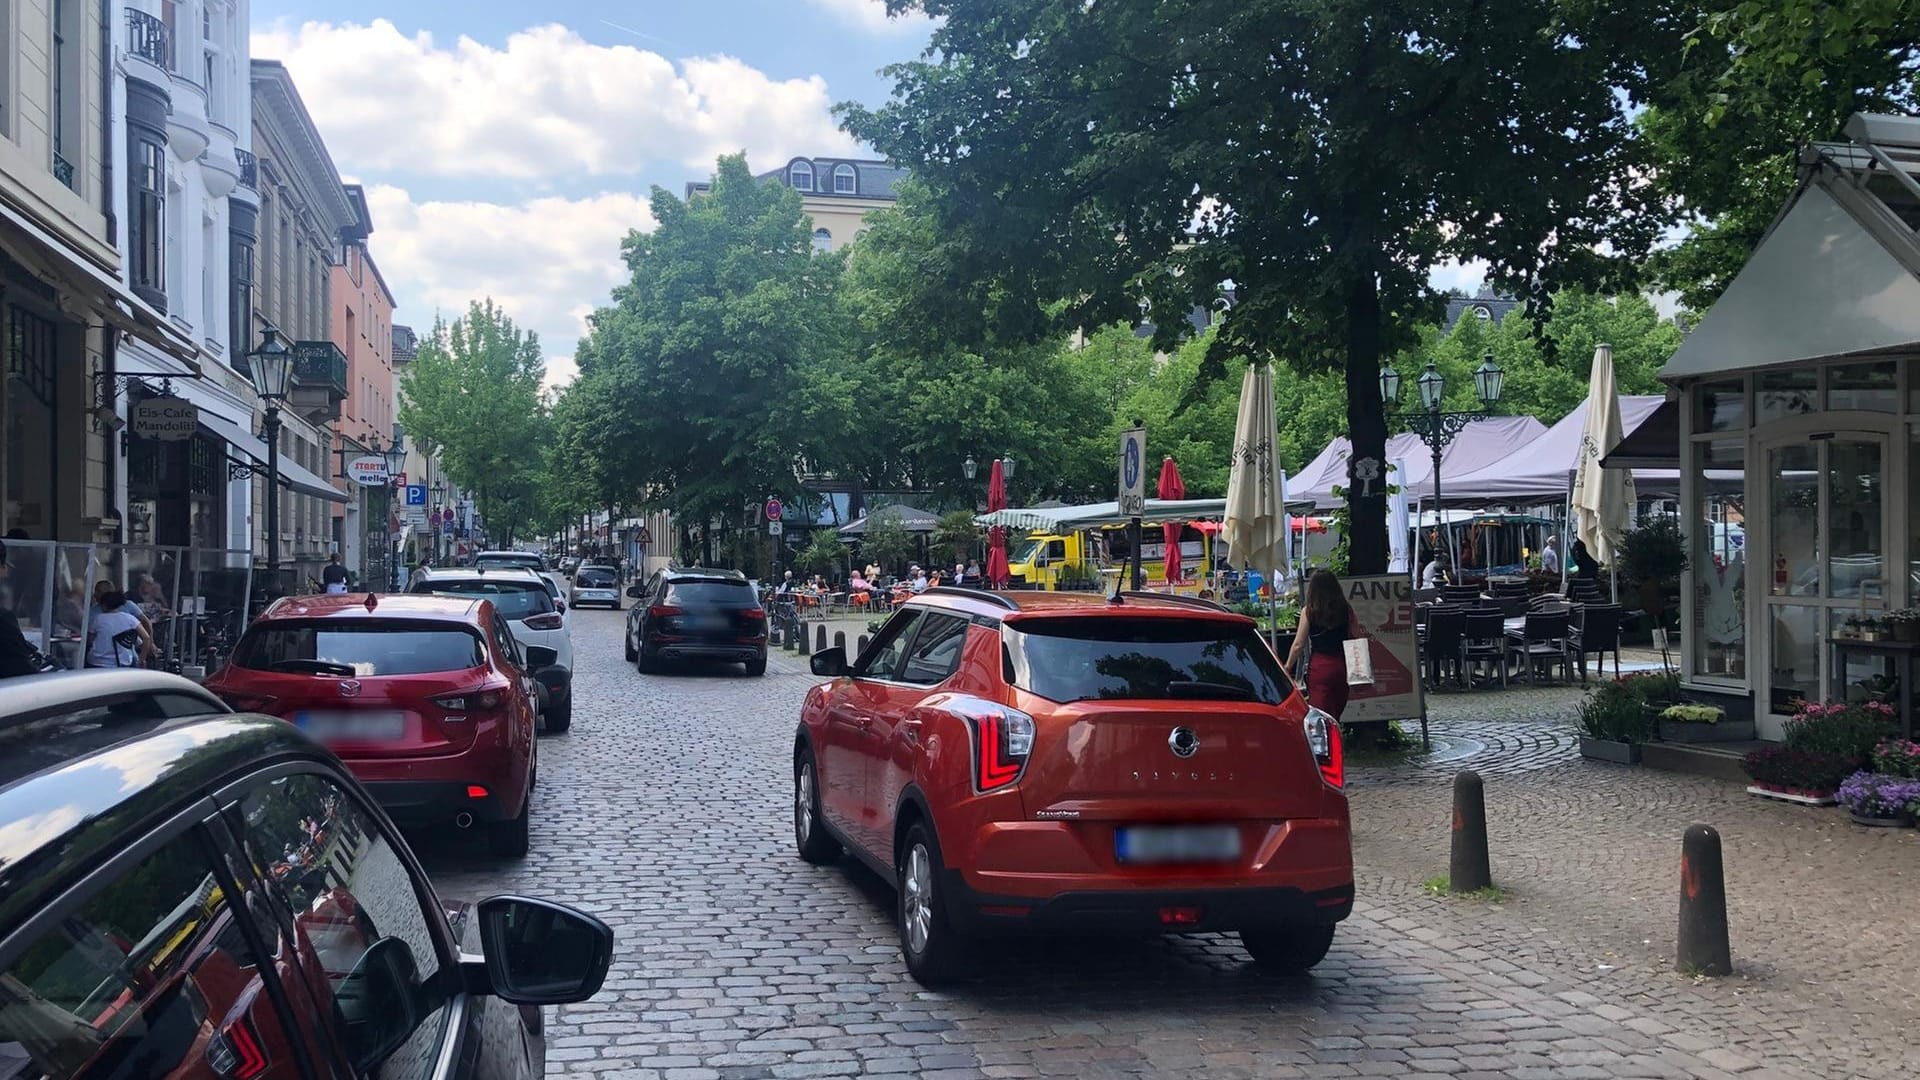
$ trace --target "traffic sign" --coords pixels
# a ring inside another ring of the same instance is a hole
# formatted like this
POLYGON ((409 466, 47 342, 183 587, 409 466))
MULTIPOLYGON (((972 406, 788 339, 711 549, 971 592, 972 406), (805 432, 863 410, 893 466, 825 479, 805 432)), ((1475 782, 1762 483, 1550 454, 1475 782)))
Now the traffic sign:
POLYGON ((765 506, 765 517, 768 522, 778 522, 782 520, 784 509, 782 502, 776 497, 768 497, 765 506))
POLYGON ((646 526, 643 525, 636 527, 633 538, 634 542, 640 545, 647 545, 651 543, 650 529, 646 526))
POLYGON ((1136 517, 1144 515, 1146 494, 1145 443, 1145 427, 1134 427, 1122 433, 1119 451, 1118 487, 1118 511, 1121 516, 1136 517))
POLYGON ((777 519, 768 521, 768 532, 770 536, 783 536, 783 522, 777 519))
POLYGON ((405 492, 405 506, 425 506, 427 499, 427 490, 425 485, 407 485, 405 492))

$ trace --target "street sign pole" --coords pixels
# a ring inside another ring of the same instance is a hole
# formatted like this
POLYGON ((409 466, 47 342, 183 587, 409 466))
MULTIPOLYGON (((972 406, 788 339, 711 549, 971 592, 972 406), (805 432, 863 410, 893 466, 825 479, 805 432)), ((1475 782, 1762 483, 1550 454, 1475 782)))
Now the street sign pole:
POLYGON ((1128 531, 1131 550, 1130 576, 1133 590, 1144 588, 1144 575, 1141 552, 1145 495, 1145 436, 1144 421, 1136 417, 1133 427, 1122 434, 1119 450, 1118 477, 1118 510, 1129 519, 1128 531))

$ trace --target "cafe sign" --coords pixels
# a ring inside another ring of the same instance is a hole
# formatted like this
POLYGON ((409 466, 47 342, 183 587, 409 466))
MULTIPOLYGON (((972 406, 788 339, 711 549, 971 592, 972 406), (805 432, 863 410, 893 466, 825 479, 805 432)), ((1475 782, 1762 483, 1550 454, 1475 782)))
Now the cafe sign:
POLYGON ((198 426, 197 406, 185 399, 174 397, 154 397, 136 401, 131 405, 129 425, 132 434, 137 437, 162 441, 182 441, 192 438, 198 426))
POLYGON ((388 484, 390 478, 386 462, 383 456, 367 455, 353 459, 347 463, 346 470, 349 478, 363 486, 376 486, 388 484))

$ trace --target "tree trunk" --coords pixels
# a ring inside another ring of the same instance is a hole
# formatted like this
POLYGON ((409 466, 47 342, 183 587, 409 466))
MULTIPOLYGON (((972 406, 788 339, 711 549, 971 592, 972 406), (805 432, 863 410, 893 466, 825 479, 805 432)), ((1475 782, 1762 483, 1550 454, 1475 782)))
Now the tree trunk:
POLYGON ((1347 353, 1345 374, 1349 436, 1352 444, 1347 498, 1350 512, 1349 575, 1385 574, 1388 564, 1385 487, 1396 479, 1387 472, 1385 459, 1386 421, 1379 386, 1381 355, 1381 312, 1376 278, 1370 270, 1357 275, 1351 283, 1347 304, 1347 353), (1369 462, 1376 475, 1370 484, 1357 473, 1369 462))

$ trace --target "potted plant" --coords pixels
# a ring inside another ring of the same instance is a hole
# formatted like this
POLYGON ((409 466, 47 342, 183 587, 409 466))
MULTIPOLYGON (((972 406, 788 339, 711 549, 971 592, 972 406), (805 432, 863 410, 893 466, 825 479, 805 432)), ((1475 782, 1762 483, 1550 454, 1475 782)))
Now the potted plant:
POLYGON ((1884 775, 1920 779, 1920 743, 1913 740, 1889 738, 1876 745, 1871 758, 1873 771, 1884 775))
POLYGON ((1644 713, 1647 729, 1656 735, 1662 715, 1667 708, 1681 702, 1677 670, 1666 668, 1659 672, 1639 672, 1618 677, 1615 681, 1626 690, 1644 713))
POLYGON ((1858 639, 1862 637, 1863 625, 1860 616, 1848 616, 1844 621, 1842 629, 1838 636, 1851 639, 1858 639))
POLYGON ((1753 784, 1747 789, 1750 793, 1813 805, 1830 805, 1842 781, 1855 772, 1866 768, 1878 748, 1891 739, 1895 710, 1880 701, 1803 703, 1785 725, 1783 745, 1763 747, 1746 755, 1744 763, 1753 784))
POLYGON ((1880 619, 1871 617, 1862 617, 1859 624, 1859 635, 1862 640, 1871 642, 1883 640, 1886 636, 1883 623, 1880 619))
POLYGON ((1920 780, 1859 770, 1853 773, 1842 783, 1837 792, 1838 801, 1849 813, 1853 821, 1862 825, 1882 827, 1911 827, 1914 823, 1916 810, 1920 810, 1920 780))
POLYGON ((1892 612, 1886 615, 1882 621, 1889 631, 1893 641, 1910 642, 1920 641, 1920 609, 1909 608, 1892 612))
POLYGON ((1794 749, 1783 745, 1772 744, 1750 752, 1743 759, 1743 765, 1752 782, 1746 790, 1751 794, 1812 806, 1832 805, 1840 782, 1851 770, 1851 764, 1844 758, 1818 751, 1794 749))
POLYGON ((1668 706, 1661 711, 1658 723, 1659 738, 1664 741, 1690 743, 1744 741, 1754 738, 1754 726, 1751 720, 1727 720, 1723 708, 1711 705, 1682 703, 1668 706))
POLYGON ((1640 758, 1640 748, 1652 730, 1643 702, 1623 679, 1597 685, 1580 705, 1580 751, 1583 757, 1625 764, 1636 764, 1640 758))

